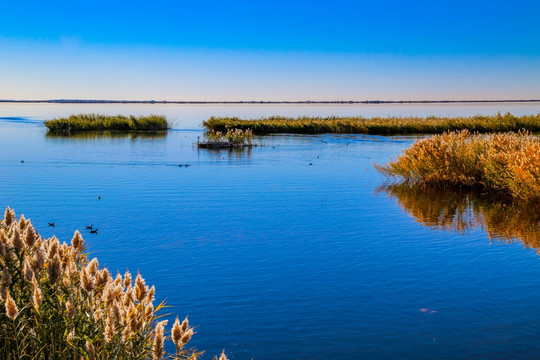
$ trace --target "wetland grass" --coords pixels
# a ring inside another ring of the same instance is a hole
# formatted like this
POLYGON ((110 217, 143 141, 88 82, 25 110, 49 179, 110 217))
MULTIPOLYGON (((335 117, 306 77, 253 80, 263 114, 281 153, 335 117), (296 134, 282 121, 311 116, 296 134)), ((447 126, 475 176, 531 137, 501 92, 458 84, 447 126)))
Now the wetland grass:
POLYGON ((224 132, 230 129, 250 129, 255 134, 284 133, 312 134, 323 133, 349 133, 386 135, 399 134, 442 133, 446 131, 461 130, 466 129, 472 132, 482 133, 527 130, 533 132, 540 132, 540 114, 527 116, 515 116, 509 113, 502 115, 501 113, 491 116, 478 115, 470 117, 376 117, 372 118, 354 117, 303 117, 293 118, 276 116, 257 119, 241 119, 234 117, 212 117, 208 120, 203 122, 203 126, 209 130, 224 132))
POLYGON ((249 147, 253 146, 252 142, 253 136, 253 132, 248 129, 243 130, 241 129, 230 129, 225 133, 218 131, 210 131, 206 133, 207 140, 209 141, 197 143, 198 147, 203 148, 218 148, 222 147, 237 148, 249 147))
POLYGON ((59 134, 69 134, 73 132, 84 131, 144 131, 149 132, 164 131, 169 128, 169 124, 164 116, 159 115, 139 116, 129 115, 131 116, 117 115, 112 116, 97 114, 79 114, 71 115, 66 118, 58 118, 46 121, 45 125, 51 132, 59 134))
MULTIPOLYGON (((100 268, 97 258, 89 259, 81 234, 76 230, 70 244, 60 243, 56 237, 42 238, 23 215, 17 221, 14 211, 8 207, 0 224, 0 330, 0 358, 5 360, 18 359, 180 359, 196 359, 201 353, 185 347, 195 332, 186 319, 181 322, 177 318, 170 332, 165 331, 166 321, 160 321, 161 316, 157 314, 164 307, 163 303, 154 305, 155 288, 147 285, 141 275, 133 276, 128 272, 114 276, 105 268, 100 268), (176 349, 176 354, 165 354, 164 341, 172 341, 176 349)), ((227 359, 223 353, 219 359, 227 359)))
POLYGON ((394 160, 384 165, 375 165, 378 171, 389 177, 397 177, 405 182, 421 184, 441 188, 451 187, 473 189, 483 192, 498 194, 527 202, 540 202, 540 138, 527 132, 490 134, 488 135, 474 134, 466 130, 454 132, 448 132, 417 141, 394 160))

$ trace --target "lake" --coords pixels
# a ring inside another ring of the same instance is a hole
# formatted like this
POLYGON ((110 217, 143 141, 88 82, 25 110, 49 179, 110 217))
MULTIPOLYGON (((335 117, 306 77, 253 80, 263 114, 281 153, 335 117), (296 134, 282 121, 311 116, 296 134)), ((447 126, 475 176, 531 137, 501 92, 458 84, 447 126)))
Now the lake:
POLYGON ((540 104, 242 105, 0 104, 0 206, 12 206, 19 216, 23 211, 43 237, 55 235, 66 242, 80 228, 92 254, 114 273, 139 270, 149 284, 156 285, 158 300, 166 299, 171 327, 175 314, 188 315, 197 332, 190 344, 207 352, 203 358, 210 359, 224 348, 231 359, 404 359, 535 358, 540 350, 540 260, 537 250, 540 245, 539 212, 531 208, 512 207, 475 194, 428 191, 390 185, 374 170, 373 163, 386 163, 418 138, 323 134, 314 136, 276 135, 256 138, 257 147, 240 151, 198 150, 194 144, 205 135, 200 123, 211 116, 259 117, 272 115, 455 116, 509 112, 519 115, 540 113, 540 104), (176 124, 167 134, 112 136, 101 134, 68 137, 48 136, 42 123, 46 118, 84 112, 112 114, 164 114, 176 124), (98 235, 83 229, 88 223, 99 229, 98 235), (46 226, 54 220, 56 228, 46 226))

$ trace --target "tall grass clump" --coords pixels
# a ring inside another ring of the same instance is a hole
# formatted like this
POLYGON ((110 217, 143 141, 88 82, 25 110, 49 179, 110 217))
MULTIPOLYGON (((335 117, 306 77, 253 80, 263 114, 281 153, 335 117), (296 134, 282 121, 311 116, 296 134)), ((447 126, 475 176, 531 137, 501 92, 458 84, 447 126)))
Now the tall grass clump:
POLYGON ((498 114, 491 116, 478 115, 470 117, 375 117, 371 118, 357 117, 299 117, 295 118, 276 116, 257 119, 241 119, 234 117, 212 117, 208 120, 203 122, 203 126, 210 130, 224 132, 230 129, 251 129, 254 134, 283 133, 313 134, 320 133, 350 133, 386 135, 397 134, 442 133, 446 131, 461 130, 467 129, 472 132, 478 132, 482 133, 527 130, 533 132, 540 132, 540 114, 525 116, 515 116, 509 113, 504 114, 498 114))
POLYGON ((493 134, 487 135, 473 134, 466 130, 454 132, 450 132, 417 141, 394 160, 385 165, 375 165, 378 170, 385 175, 400 178, 407 182, 423 184, 438 187, 462 187, 506 195, 516 199, 537 202, 540 198, 540 138, 526 132, 493 134))
MULTIPOLYGON (((22 216, 17 220, 14 211, 8 207, 0 224, 0 359, 165 359, 195 359, 201 354, 185 347, 195 332, 186 319, 175 321, 170 332, 166 331, 166 321, 161 321, 157 312, 163 308, 163 304, 154 304, 155 288, 147 285, 139 273, 135 276, 129 273, 113 275, 105 268, 100 268, 97 258, 89 259, 81 234, 76 230, 70 244, 60 242, 56 237, 42 238, 27 219, 22 216), (164 341, 172 341, 176 349, 175 354, 165 354, 164 341)), ((220 359, 226 359, 223 353, 220 359)))
POLYGON ((225 133, 218 131, 209 131, 207 134, 207 138, 211 141, 223 142, 227 142, 234 146, 248 146, 252 145, 253 133, 250 129, 229 129, 225 133))
POLYGON ((139 116, 129 115, 131 116, 117 115, 112 116, 99 114, 79 114, 77 115, 71 115, 66 118, 58 118, 51 120, 45 122, 45 125, 51 132, 63 134, 67 134, 78 131, 101 131, 105 130, 126 131, 162 131, 170 128, 165 116, 159 115, 139 116))

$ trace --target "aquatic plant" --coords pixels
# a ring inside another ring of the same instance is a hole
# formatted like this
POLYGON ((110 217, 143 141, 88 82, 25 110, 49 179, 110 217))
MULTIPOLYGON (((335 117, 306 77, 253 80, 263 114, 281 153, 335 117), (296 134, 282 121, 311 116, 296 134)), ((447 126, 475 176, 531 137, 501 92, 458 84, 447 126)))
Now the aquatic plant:
MULTIPOLYGON (((155 292, 154 286, 149 287, 139 273, 134 277, 128 270, 123 276, 118 273, 114 278, 107 268, 100 268, 97 258, 89 259, 86 253, 86 247, 80 233, 76 231, 70 244, 60 243, 56 237, 42 238, 23 214, 17 221, 14 211, 8 207, 0 224, 0 330, 0 358, 5 359, 163 359, 196 359, 202 353, 185 347, 195 332, 186 319, 181 322, 177 317, 169 335, 165 330, 166 321, 161 321, 157 313, 164 307, 163 302, 154 306, 155 292), (163 343, 169 339, 175 344, 176 354, 165 354, 163 343)), ((221 359, 227 358, 222 354, 221 359)))
POLYGON ((209 130, 223 132, 229 129, 251 129, 254 134, 281 133, 305 133, 309 134, 322 133, 352 133, 389 135, 394 134, 442 133, 446 131, 467 129, 472 132, 478 132, 482 133, 526 130, 534 132, 540 131, 540 114, 527 116, 515 116, 509 113, 504 114, 498 114, 491 116, 478 115, 470 117, 375 117, 371 118, 357 117, 299 117, 295 118, 276 116, 257 119, 242 119, 234 117, 213 117, 203 122, 203 126, 209 130))
POLYGON ((540 255, 540 204, 535 205, 492 196, 480 195, 472 191, 457 191, 450 189, 439 189, 416 183, 385 184, 378 188, 377 192, 386 194, 390 197, 395 198, 400 206, 419 223, 428 227, 463 233, 479 228, 485 229, 491 241, 495 240, 506 243, 511 243, 519 240, 528 248, 536 249, 540 255))
POLYGON ((76 115, 71 115, 66 118, 56 118, 45 122, 45 126, 52 132, 56 133, 67 134, 78 131, 100 131, 105 130, 128 131, 161 131, 169 129, 169 125, 165 117, 160 115, 139 116, 129 115, 131 116, 117 115, 112 116, 99 114, 80 114, 76 115))
POLYGON ((225 133, 218 131, 209 131, 206 135, 209 140, 214 141, 223 142, 227 142, 234 146, 247 146, 252 145, 253 133, 250 129, 230 129, 225 133))
POLYGON ((436 187, 459 187, 472 188, 477 190, 505 195, 521 200, 532 201, 540 201, 540 138, 526 132, 493 134, 487 135, 473 134, 466 130, 454 132, 448 132, 417 141, 394 160, 385 165, 375 165, 378 171, 389 177, 397 177, 407 182, 424 184, 436 187))

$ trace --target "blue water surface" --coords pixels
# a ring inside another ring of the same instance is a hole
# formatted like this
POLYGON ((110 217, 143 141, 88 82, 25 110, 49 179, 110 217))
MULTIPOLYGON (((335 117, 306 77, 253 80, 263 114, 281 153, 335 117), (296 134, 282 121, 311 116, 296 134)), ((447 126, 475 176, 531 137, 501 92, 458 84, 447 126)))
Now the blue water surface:
MULTIPOLYGON (((464 233, 428 228, 401 208, 395 199, 375 190, 385 181, 373 168, 373 163, 384 163, 415 142, 416 137, 388 137, 357 135, 276 135, 255 139, 260 146, 238 152, 198 150, 194 144, 204 135, 196 120, 160 136, 113 136, 63 137, 47 136, 40 115, 28 106, 28 116, 4 106, 0 121, 0 206, 8 205, 29 218, 43 237, 55 234, 63 241, 69 241, 74 231, 92 223, 99 233, 82 232, 91 252, 112 271, 138 271, 157 288, 157 299, 167 301, 170 325, 176 314, 188 317, 198 332, 189 344, 206 352, 204 359, 210 359, 224 348, 231 359, 412 359, 535 358, 540 350, 540 260, 537 253, 518 242, 507 244, 491 241, 482 227, 464 233), (54 220, 56 228, 46 226, 54 220)), ((127 106, 122 112, 135 113, 127 106)))

